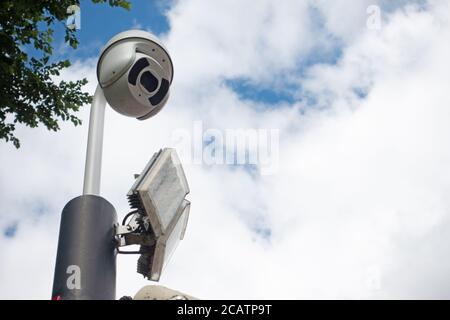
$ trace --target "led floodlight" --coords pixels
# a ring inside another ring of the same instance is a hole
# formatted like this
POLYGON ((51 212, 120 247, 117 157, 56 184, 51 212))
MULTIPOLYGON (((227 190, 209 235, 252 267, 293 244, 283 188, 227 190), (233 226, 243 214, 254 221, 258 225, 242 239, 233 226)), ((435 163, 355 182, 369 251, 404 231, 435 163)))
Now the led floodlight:
POLYGON ((127 195, 132 209, 130 222, 126 223, 127 217, 123 223, 118 229, 119 246, 125 246, 133 244, 141 244, 140 251, 134 253, 141 254, 138 263, 138 272, 151 280, 158 281, 163 268, 167 263, 178 242, 183 239, 189 214, 190 202, 185 199, 189 189, 185 175, 175 149, 166 148, 155 153, 135 182, 127 195))

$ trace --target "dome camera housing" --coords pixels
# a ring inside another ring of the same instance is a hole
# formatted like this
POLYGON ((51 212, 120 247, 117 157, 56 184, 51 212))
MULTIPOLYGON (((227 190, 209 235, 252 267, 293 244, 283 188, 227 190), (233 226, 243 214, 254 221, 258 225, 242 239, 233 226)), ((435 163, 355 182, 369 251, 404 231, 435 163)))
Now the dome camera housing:
POLYGON ((142 120, 151 117, 160 111, 167 102, 169 95, 169 90, 173 77, 173 65, 167 50, 156 37, 150 33, 139 30, 130 30, 118 34, 111 39, 102 50, 97 67, 97 74, 98 80, 107 101, 112 108, 121 114, 142 120))

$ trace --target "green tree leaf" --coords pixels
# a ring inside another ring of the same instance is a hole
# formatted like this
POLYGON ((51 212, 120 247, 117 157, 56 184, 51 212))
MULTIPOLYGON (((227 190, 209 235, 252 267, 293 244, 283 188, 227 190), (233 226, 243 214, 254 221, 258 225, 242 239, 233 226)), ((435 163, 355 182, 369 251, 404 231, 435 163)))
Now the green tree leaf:
MULTIPOLYGON (((20 141, 14 134, 17 122, 33 128, 41 124, 49 130, 56 131, 60 130, 60 121, 69 121, 75 125, 80 125, 81 121, 76 115, 80 107, 91 102, 93 98, 82 89, 87 83, 86 78, 75 81, 61 81, 57 83, 53 80, 64 69, 70 67, 70 61, 66 60, 54 62, 49 61, 53 51, 53 33, 55 24, 60 23, 64 25, 67 19, 66 9, 71 5, 79 5, 79 0, 0 0, 0 7, 0 140, 13 143, 16 148, 20 148, 20 141), (32 46, 37 53, 31 56, 24 51, 25 46, 32 46)), ((106 3, 113 7, 120 7, 129 10, 131 6, 130 2, 125 0, 92 0, 93 3, 102 4, 106 3)), ((76 49, 79 43, 74 30, 66 28, 65 39, 72 48, 76 49)))

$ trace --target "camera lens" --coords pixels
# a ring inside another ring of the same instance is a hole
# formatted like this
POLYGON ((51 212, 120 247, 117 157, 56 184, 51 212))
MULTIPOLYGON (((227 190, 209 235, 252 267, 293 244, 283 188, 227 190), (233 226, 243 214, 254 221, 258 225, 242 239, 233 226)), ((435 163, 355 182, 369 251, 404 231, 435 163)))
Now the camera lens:
POLYGON ((156 77, 150 72, 148 71, 144 71, 146 72, 143 72, 140 78, 140 82, 143 87, 149 92, 152 92, 156 90, 158 86, 158 81, 156 77))
POLYGON ((149 64, 146 58, 141 58, 134 64, 129 73, 128 80, 128 82, 132 84, 132 85, 136 85, 139 73, 146 67, 150 65, 149 64))

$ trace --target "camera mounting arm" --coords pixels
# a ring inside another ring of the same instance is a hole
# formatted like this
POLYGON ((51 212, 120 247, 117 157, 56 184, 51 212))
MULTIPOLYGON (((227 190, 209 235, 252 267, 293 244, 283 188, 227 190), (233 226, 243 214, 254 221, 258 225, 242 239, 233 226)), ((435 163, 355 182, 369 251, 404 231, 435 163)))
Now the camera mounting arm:
POLYGON ((104 124, 106 101, 102 88, 98 84, 97 86, 91 106, 89 125, 88 138, 85 167, 83 191, 83 195, 91 194, 96 195, 100 195, 101 168, 102 162, 103 141, 104 129, 104 124))

